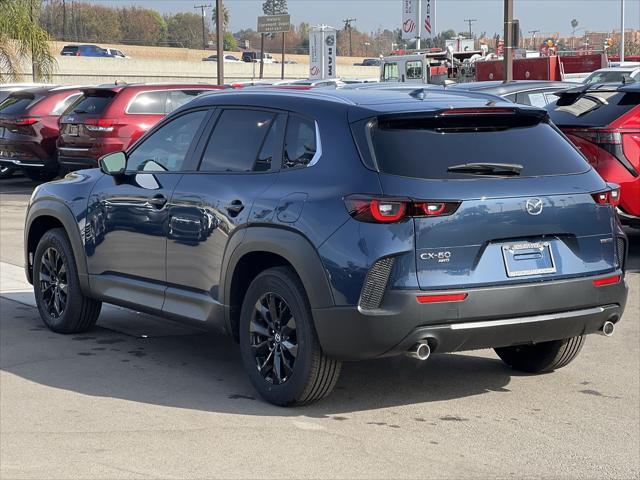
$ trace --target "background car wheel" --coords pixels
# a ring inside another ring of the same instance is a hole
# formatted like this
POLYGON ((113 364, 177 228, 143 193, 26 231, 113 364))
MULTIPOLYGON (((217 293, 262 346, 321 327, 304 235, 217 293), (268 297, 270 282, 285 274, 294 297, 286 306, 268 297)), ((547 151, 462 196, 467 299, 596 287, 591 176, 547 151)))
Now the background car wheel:
POLYGON ((39 181, 46 182, 52 180, 58 176, 58 172, 56 171, 33 169, 24 169, 24 174, 30 179, 34 181, 39 181))
POLYGON ((33 282, 37 306, 42 319, 47 326, 52 330, 59 333, 80 333, 91 329, 97 321, 101 307, 101 302, 84 296, 81 291, 73 252, 64 229, 52 229, 44 234, 37 247, 34 258, 33 282))
POLYGON ((540 373, 549 372, 564 367, 577 357, 585 341, 585 335, 571 338, 541 343, 533 345, 527 345, 496 348, 495 350, 498 356, 508 365, 517 370, 530 373, 540 373))
POLYGON ((14 174, 15 169, 12 167, 8 165, 0 165, 0 179, 4 179, 9 178, 14 174))
POLYGON ((277 267, 265 271, 256 277, 246 293, 242 307, 240 322, 240 346, 243 362, 252 384, 263 398, 276 405, 285 406, 309 404, 327 396, 333 389, 338 379, 341 367, 340 362, 329 358, 322 352, 314 326, 311 311, 303 286, 293 271, 285 267, 277 267))

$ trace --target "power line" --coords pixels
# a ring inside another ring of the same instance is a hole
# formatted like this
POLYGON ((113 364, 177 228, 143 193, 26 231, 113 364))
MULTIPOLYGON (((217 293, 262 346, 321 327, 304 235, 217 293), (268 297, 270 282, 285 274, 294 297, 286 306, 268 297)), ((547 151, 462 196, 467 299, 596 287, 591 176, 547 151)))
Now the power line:
MULTIPOLYGON (((197 5, 192 8, 197 9, 201 9, 202 21, 202 34, 203 46, 203 50, 206 50, 206 27, 205 20, 206 16, 205 11, 206 8, 210 8, 213 6, 210 4, 200 4, 202 5, 197 5)), ((221 15, 224 13, 222 12, 217 12, 217 15, 221 15)))
POLYGON ((478 21, 476 20, 478 19, 466 19, 464 20, 469 26, 469 38, 473 38, 472 33, 472 24, 478 21))

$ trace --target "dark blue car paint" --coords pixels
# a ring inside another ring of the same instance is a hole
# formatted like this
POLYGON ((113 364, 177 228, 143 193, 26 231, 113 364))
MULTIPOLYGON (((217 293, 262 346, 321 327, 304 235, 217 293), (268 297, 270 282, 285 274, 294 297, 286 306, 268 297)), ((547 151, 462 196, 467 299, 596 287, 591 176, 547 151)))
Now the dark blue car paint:
MULTIPOLYGON (((68 231, 78 263, 87 263, 79 272, 87 275, 88 294, 108 301, 180 319, 204 322, 232 334, 234 326, 231 284, 242 256, 256 251, 277 254, 294 266, 308 294, 323 348, 338 358, 362 358, 384 354, 420 325, 490 316, 490 310, 476 308, 477 316, 467 310, 474 304, 417 306, 414 293, 426 289, 478 289, 478 297, 484 299, 493 286, 560 282, 583 276, 580 300, 554 297, 556 311, 599 304, 588 277, 619 271, 615 264, 612 237, 624 235, 611 206, 597 206, 589 195, 607 187, 593 169, 577 175, 513 179, 482 178, 450 181, 416 179, 380 174, 364 166, 347 124, 380 114, 395 112, 420 112, 445 108, 486 106, 486 98, 474 99, 472 94, 431 93, 425 101, 400 93, 337 92, 302 95, 256 91, 230 94, 218 93, 202 96, 173 114, 147 135, 188 109, 245 106, 310 115, 318 122, 323 157, 312 167, 261 173, 139 173, 122 178, 105 175, 96 169, 76 172, 59 181, 43 185, 34 192, 27 219, 26 238, 30 239, 29 227, 41 215, 57 216, 51 209, 39 209, 52 201, 73 215, 76 231, 68 231), (463 200, 460 210, 450 217, 415 219, 390 225, 358 222, 349 216, 342 197, 354 193, 399 196, 417 199, 463 200), (549 277, 506 278, 499 252, 502 241, 548 239, 558 260, 558 274, 549 277), (371 315, 358 309, 358 301, 368 270, 382 257, 395 257, 383 311, 371 315), (388 338, 376 339, 356 352, 345 351, 344 340, 332 344, 337 322, 353 322, 344 326, 347 337, 368 325, 388 338), (443 249, 450 251, 456 258, 445 267, 425 264, 419 254, 443 249), (522 202, 532 196, 543 198, 547 215, 533 217, 525 213, 522 202), (401 307, 414 316, 393 333, 393 316, 401 307), (160 194, 168 199, 161 209, 148 200, 160 194), (77 250, 77 238, 82 239, 81 251, 77 250)), ((627 287, 623 283, 604 299, 623 310, 627 287)), ((208 125, 189 154, 198 159, 212 125, 208 125)), ((33 240, 26 242, 26 268, 30 279, 29 255, 35 248, 33 240)), ((514 301, 505 310, 493 315, 518 315, 514 301)), ((536 313, 535 302, 522 311, 536 313)))

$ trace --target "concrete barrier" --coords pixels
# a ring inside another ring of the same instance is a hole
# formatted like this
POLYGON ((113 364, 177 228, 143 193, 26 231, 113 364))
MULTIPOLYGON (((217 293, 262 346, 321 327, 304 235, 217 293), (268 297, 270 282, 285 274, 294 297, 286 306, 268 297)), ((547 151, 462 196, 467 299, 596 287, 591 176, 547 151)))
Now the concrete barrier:
MULTIPOLYGON (((57 56, 58 67, 54 73, 51 82, 59 84, 90 84, 109 83, 119 80, 127 83, 146 82, 196 82, 217 83, 217 62, 144 59, 127 59, 57 56)), ((248 81, 259 78, 259 64, 240 62, 228 62, 224 64, 225 82, 248 81)), ((378 78, 379 71, 378 67, 360 67, 343 65, 338 68, 338 76, 345 78, 378 78)), ((308 78, 308 64, 286 64, 285 69, 285 79, 308 78)), ((264 64, 264 80, 280 80, 281 64, 264 64)), ((26 65, 25 76, 30 78, 30 68, 26 65)))

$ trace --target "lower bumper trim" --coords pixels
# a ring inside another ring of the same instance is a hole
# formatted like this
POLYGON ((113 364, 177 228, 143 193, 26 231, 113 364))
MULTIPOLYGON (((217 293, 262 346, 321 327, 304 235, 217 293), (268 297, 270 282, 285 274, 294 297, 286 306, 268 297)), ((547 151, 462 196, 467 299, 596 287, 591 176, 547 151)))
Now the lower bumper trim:
POLYGON ((593 308, 555 314, 534 316, 499 320, 476 322, 468 322, 449 325, 450 330, 460 330, 486 328, 514 325, 526 323, 545 322, 545 321, 562 319, 580 317, 586 315, 595 315, 600 314, 606 310, 602 307, 593 308))

